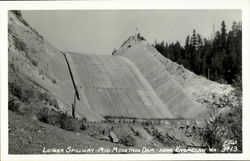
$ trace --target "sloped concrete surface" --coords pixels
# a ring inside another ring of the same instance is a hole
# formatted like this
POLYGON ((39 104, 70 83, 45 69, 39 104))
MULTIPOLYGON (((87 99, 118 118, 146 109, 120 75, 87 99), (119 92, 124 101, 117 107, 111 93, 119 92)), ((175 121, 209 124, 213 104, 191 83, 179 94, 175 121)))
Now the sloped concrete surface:
POLYGON ((92 55, 72 54, 71 52, 71 56, 74 62, 81 81, 82 83, 82 87, 85 91, 88 102, 91 108, 102 116, 128 117, 131 118, 165 118, 170 119, 174 118, 168 110, 164 104, 157 96, 151 87, 144 78, 139 72, 135 72, 135 66, 132 66, 125 58, 118 56, 108 56, 92 55))
POLYGON ((147 42, 138 40, 139 41, 132 41, 132 44, 126 43, 130 47, 122 46, 115 55, 123 56, 130 60, 139 70, 152 87, 158 96, 174 116, 180 118, 191 118, 204 117, 208 112, 207 108, 201 104, 198 103, 192 99, 189 95, 169 73, 164 66, 160 61, 156 59, 155 55, 152 54, 148 48, 151 47, 147 42))

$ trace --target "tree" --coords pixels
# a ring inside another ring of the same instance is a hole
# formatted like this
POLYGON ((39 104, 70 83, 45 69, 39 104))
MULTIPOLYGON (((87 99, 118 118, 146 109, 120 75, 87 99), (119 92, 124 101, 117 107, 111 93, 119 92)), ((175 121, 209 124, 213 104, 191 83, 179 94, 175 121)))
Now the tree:
POLYGON ((195 56, 196 58, 195 57, 196 63, 196 73, 198 74, 202 74, 203 64, 204 60, 203 59, 204 54, 203 56, 203 43, 201 35, 197 33, 197 52, 195 56))
POLYGON ((193 33, 191 37, 191 45, 194 49, 195 51, 198 47, 198 41, 196 31, 194 28, 193 33))
POLYGON ((221 34, 220 41, 221 41, 220 44, 221 50, 224 54, 226 52, 227 46, 227 42, 226 44, 227 37, 226 28, 225 21, 222 21, 221 26, 221 34))
POLYGON ((186 38, 185 43, 184 50, 185 48, 185 55, 184 59, 188 58, 189 57, 190 45, 190 39, 189 34, 186 38))
POLYGON ((209 79, 223 83, 232 83, 236 76, 237 75, 241 75, 242 65, 242 54, 242 31, 241 22, 233 22, 231 29, 227 32, 226 24, 225 21, 222 21, 220 30, 215 32, 215 36, 211 39, 203 39, 202 36, 193 29, 192 35, 187 35, 185 41, 184 47, 182 47, 178 41, 175 43, 166 43, 165 45, 163 40, 161 43, 155 43, 156 49, 163 55, 173 61, 183 65, 186 68, 196 73, 197 74, 205 76, 209 79))
POLYGON ((203 43, 202 38, 200 34, 197 34, 197 44, 198 48, 202 47, 203 45, 203 43))
POLYGON ((182 48, 178 40, 174 45, 173 48, 174 46, 174 51, 173 49, 174 52, 173 57, 173 61, 177 62, 181 56, 181 52, 182 48))

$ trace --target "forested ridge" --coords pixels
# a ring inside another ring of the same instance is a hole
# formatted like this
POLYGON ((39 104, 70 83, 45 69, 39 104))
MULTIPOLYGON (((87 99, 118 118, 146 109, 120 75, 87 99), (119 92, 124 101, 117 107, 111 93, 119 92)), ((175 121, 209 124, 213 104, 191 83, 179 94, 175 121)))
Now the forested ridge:
POLYGON ((155 41, 154 45, 156 48, 162 55, 179 64, 181 64, 186 68, 190 70, 199 75, 202 75, 211 80, 216 81, 221 83, 225 83, 232 84, 237 77, 241 77, 242 65, 242 29, 241 22, 233 22, 230 30, 228 30, 224 20, 222 22, 220 31, 214 32, 212 38, 208 39, 204 38, 194 29, 192 35, 188 35, 186 38, 184 48, 179 41, 168 44, 163 41, 159 42, 155 41))

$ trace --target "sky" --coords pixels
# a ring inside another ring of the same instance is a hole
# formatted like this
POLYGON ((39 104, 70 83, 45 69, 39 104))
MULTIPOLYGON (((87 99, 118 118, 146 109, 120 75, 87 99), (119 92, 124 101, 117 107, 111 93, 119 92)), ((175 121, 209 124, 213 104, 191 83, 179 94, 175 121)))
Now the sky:
POLYGON ((141 35, 151 44, 156 40, 159 42, 163 40, 169 43, 179 41, 183 46, 187 35, 191 35, 194 28, 204 39, 210 37, 213 32, 213 24, 215 28, 215 31, 220 30, 221 21, 224 20, 229 31, 233 21, 237 22, 241 21, 241 10, 223 10, 69 10, 65 11, 61 10, 27 10, 22 12, 24 19, 43 36, 43 37, 57 48, 63 51, 71 51, 90 54, 95 54, 110 55, 115 48, 119 48, 122 43, 130 36, 134 35, 137 28, 141 35))

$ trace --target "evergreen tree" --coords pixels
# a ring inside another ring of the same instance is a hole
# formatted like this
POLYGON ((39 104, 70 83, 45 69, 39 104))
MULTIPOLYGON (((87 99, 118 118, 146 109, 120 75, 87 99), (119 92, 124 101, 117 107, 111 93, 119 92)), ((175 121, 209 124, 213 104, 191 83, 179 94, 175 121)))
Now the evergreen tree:
POLYGON ((220 44, 221 52, 224 53, 226 52, 227 46, 226 40, 227 40, 226 26, 224 21, 222 21, 221 26, 221 35, 220 40, 221 40, 220 44))
POLYGON ((194 49, 195 51, 198 47, 198 43, 196 31, 194 28, 193 33, 191 39, 191 45, 194 49))
POLYGON ((194 29, 191 36, 188 35, 186 38, 184 47, 182 47, 178 41, 176 43, 164 44, 164 40, 160 43, 155 42, 155 46, 158 51, 163 55, 171 60, 183 65, 186 68, 196 73, 197 74, 202 75, 212 80, 217 81, 224 83, 231 83, 235 80, 238 75, 241 76, 242 65, 242 31, 241 22, 237 23, 233 22, 231 29, 227 34, 226 24, 222 20, 220 31, 217 31, 214 37, 210 40, 206 39, 202 39, 202 36, 194 29))

